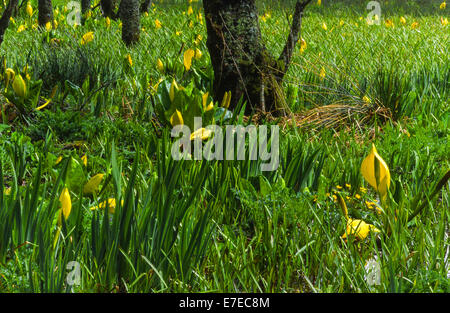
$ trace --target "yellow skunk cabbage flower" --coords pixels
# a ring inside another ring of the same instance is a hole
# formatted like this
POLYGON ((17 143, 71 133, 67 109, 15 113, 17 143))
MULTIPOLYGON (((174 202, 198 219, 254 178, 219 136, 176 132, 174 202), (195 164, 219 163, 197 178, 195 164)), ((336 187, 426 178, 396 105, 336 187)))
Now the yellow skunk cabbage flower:
POLYGON ((214 108, 214 104, 212 100, 208 106, 205 106, 203 107, 205 112, 207 112, 213 109, 214 108))
POLYGON ((26 13, 27 13, 29 17, 31 17, 33 13, 33 9, 30 3, 31 2, 28 2, 26 8, 26 13))
POLYGON ((27 88, 25 82, 20 74, 19 74, 17 75, 16 75, 12 84, 13 89, 14 91, 19 97, 24 98, 26 97, 27 88))
POLYGON ((390 174, 388 166, 385 162, 377 152, 374 144, 372 144, 372 149, 367 157, 363 161, 361 167, 361 172, 363 176, 366 180, 380 195, 382 199, 384 199, 390 186, 390 174))
POLYGON ((196 52, 192 49, 188 49, 184 54, 183 60, 186 71, 189 71, 191 67, 192 63, 192 58, 194 57, 195 53, 196 52))
POLYGON ((26 26, 24 25, 20 25, 17 30, 18 34, 19 33, 25 30, 26 28, 26 26))
POLYGON ((326 76, 326 71, 324 67, 322 67, 320 71, 320 72, 319 76, 322 81, 326 76))
POLYGON ((200 49, 196 48, 195 53, 195 59, 199 60, 200 58, 201 60, 202 54, 202 53, 200 49))
POLYGON ((202 102, 203 110, 206 112, 212 110, 214 106, 214 103, 211 101, 209 105, 207 105, 207 101, 209 93, 210 92, 206 92, 206 93, 202 95, 202 102))
POLYGON ((197 139, 205 140, 209 138, 211 136, 212 132, 213 131, 203 128, 199 128, 201 129, 198 129, 194 132, 191 134, 190 139, 191 141, 197 139))
POLYGON ((87 166, 87 156, 85 153, 85 155, 81 157, 81 159, 85 167, 87 166))
POLYGON ((385 26, 388 27, 394 27, 394 24, 392 20, 388 19, 385 21, 385 26))
POLYGON ((8 67, 5 71, 6 79, 6 85, 7 87, 10 81, 14 80, 15 77, 15 73, 13 69, 9 68, 8 67))
POLYGON ((175 90, 179 90, 178 86, 175 80, 174 78, 170 88, 169 93, 169 97, 172 103, 174 101, 175 97, 175 90))
POLYGON ((157 64, 157 68, 162 74, 164 71, 164 66, 161 60, 161 59, 158 58, 157 62, 156 66, 157 64))
POLYGON ((370 98, 365 95, 363 98, 363 100, 364 104, 368 105, 368 104, 372 103, 371 102, 370 98))
POLYGON ((194 41, 195 45, 199 45, 203 38, 202 35, 198 34, 195 40, 194 41))
POLYGON ((56 166, 57 165, 62 161, 62 156, 59 156, 56 160, 54 165, 56 166))
POLYGON ((403 17, 400 17, 400 21, 402 24, 406 24, 406 21, 405 17, 401 16, 403 17))
POLYGON ((302 53, 306 50, 307 46, 307 45, 306 41, 302 38, 300 40, 300 53, 302 53))
POLYGON ((188 9, 187 14, 189 15, 193 14, 193 10, 191 6, 189 6, 188 9))
MULTIPOLYGON (((113 214, 115 213, 116 203, 116 199, 112 198, 109 198, 109 199, 102 202, 97 206, 94 206, 89 209, 92 210, 103 210, 108 204, 108 212, 109 214, 113 214)), ((121 203, 123 205, 124 200, 122 200, 121 203)))
POLYGON ((100 174, 97 174, 90 179, 84 186, 83 189, 83 193, 86 194, 93 194, 98 188, 104 176, 104 174, 100 174))
POLYGON ((448 25, 448 19, 446 18, 441 17, 441 19, 440 20, 442 25, 444 26, 448 25))
POLYGON ((157 19, 155 21, 155 27, 156 29, 160 29, 162 26, 161 22, 157 19))
POLYGON ((445 1, 440 4, 440 9, 443 10, 446 8, 446 2, 445 1))
POLYGON ((52 29, 52 25, 50 21, 45 24, 45 28, 48 32, 49 31, 52 29))
POLYGON ((414 22, 411 24, 411 28, 414 29, 418 28, 419 27, 419 23, 418 22, 414 22))
POLYGON ((340 237, 344 239, 351 235, 355 236, 356 239, 360 240, 364 240, 368 235, 370 231, 376 232, 380 232, 381 231, 374 226, 375 225, 369 224, 367 223, 362 220, 356 219, 348 219, 347 222, 346 232, 340 237))
POLYGON ((69 216, 70 215, 72 206, 70 194, 68 190, 68 188, 64 188, 61 194, 59 199, 62 207, 61 211, 66 221, 69 216))
POLYGON ((90 32, 85 33, 82 37, 81 43, 82 45, 86 44, 90 42, 94 39, 94 34, 91 30, 90 32))
POLYGON ((39 111, 40 110, 46 107, 52 100, 55 95, 58 88, 58 85, 55 85, 52 90, 52 92, 49 99, 45 99, 45 98, 43 99, 47 101, 42 105, 38 107, 37 106, 35 110, 39 111))
POLYGON ((133 66, 133 62, 130 54, 127 54, 126 59, 129 65, 132 66, 133 66))
POLYGON ((109 28, 111 23, 111 21, 109 17, 106 17, 105 21, 106 23, 106 27, 109 28))
POLYGON ((173 127, 175 127, 177 125, 183 125, 184 123, 182 115, 180 111, 176 110, 172 115, 170 118, 170 122, 173 127))
POLYGON ((221 107, 226 108, 224 109, 228 109, 230 105, 231 99, 231 91, 228 91, 227 93, 226 91, 222 100, 221 107))
POLYGON ((327 31, 327 26, 325 22, 323 22, 322 27, 323 30, 327 31))
POLYGON ((347 236, 351 235, 355 236, 359 240, 363 240, 366 238, 370 231, 380 232, 374 225, 366 223, 362 220, 349 218, 348 214, 348 210, 345 202, 343 198, 339 192, 337 192, 336 197, 338 204, 343 212, 345 218, 347 221, 346 232, 340 237, 344 239, 348 237, 347 236))
POLYGON ((322 5, 321 4, 321 0, 318 0, 317 3, 318 6, 322 5))
POLYGON ((343 213, 345 218, 348 220, 349 218, 348 214, 348 210, 345 202, 343 198, 339 192, 336 192, 335 197, 336 195, 336 199, 343 213))

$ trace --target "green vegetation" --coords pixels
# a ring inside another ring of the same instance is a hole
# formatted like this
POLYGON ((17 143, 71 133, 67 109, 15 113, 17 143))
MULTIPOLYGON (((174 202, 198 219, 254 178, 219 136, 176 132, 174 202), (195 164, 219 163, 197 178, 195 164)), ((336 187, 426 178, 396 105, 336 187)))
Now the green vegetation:
MULTIPOLYGON (((218 103, 209 111, 203 105, 203 95, 212 93, 213 74, 206 46, 207 36, 200 2, 192 2, 193 14, 189 14, 187 0, 175 6, 156 1, 148 15, 142 15, 140 43, 128 49, 121 40, 121 20, 105 20, 97 7, 83 26, 68 26, 63 1, 53 1, 56 29, 37 29, 37 4, 31 1, 34 12, 30 18, 23 7, 12 21, 1 46, 0 127, 0 292, 423 292, 449 292, 450 252, 449 170, 450 76, 448 8, 440 9, 441 1, 381 1, 380 25, 367 25, 365 3, 323 1, 320 7, 315 1, 306 10, 302 27, 303 42, 298 43, 284 86, 292 114, 285 118, 259 117, 259 124, 280 125, 280 167, 274 172, 260 172, 261 160, 177 161, 172 158, 171 118, 178 109, 188 126, 197 114, 218 125, 250 123, 240 110, 229 112, 218 103), (370 185, 361 172, 361 165, 374 144, 390 172, 390 185, 386 194, 370 185), (362 220, 378 229, 363 236, 348 232, 348 218, 362 220), (376 259, 380 267, 380 283, 374 285, 367 279, 366 262, 376 259), (81 277, 79 284, 68 284, 72 261, 79 262, 81 277), (183 56, 190 48, 196 52, 188 71, 183 56), (10 69, 25 82, 13 81, 10 69)), ((281 52, 289 27, 286 15, 294 6, 275 7, 260 1, 260 22, 264 40, 275 56, 281 52)))

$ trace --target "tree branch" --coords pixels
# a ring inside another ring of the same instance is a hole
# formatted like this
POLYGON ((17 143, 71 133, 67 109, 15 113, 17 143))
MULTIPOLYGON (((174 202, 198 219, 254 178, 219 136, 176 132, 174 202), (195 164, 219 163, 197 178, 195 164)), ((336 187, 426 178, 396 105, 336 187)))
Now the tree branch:
POLYGON ((298 0, 296 4, 290 31, 287 41, 282 53, 279 58, 280 61, 283 61, 284 67, 277 75, 281 80, 286 73, 289 67, 294 49, 297 42, 300 36, 301 32, 301 28, 303 12, 306 7, 312 0, 308 0, 300 1, 298 0))

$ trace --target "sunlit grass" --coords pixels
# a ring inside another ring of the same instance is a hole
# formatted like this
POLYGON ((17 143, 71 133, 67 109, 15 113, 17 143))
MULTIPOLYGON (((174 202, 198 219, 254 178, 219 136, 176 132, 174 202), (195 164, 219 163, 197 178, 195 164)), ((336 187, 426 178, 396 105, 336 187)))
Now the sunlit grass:
MULTIPOLYGON (((212 69, 207 51, 204 19, 199 19, 201 4, 193 4, 193 14, 187 15, 188 3, 169 6, 157 3, 148 15, 142 15, 140 43, 129 49, 121 41, 120 20, 111 20, 109 27, 97 8, 83 26, 67 26, 62 2, 56 2, 58 28, 49 32, 32 30, 36 17, 28 18, 22 11, 8 30, 0 51, 6 58, 6 65, 18 72, 28 63, 34 81, 45 77, 41 98, 48 98, 54 85, 59 85, 55 96, 43 112, 31 112, 24 122, 11 119, 14 112, 1 96, 2 114, 0 133, 0 292, 69 292, 66 266, 71 260, 81 264, 81 285, 73 287, 75 292, 449 292, 449 182, 431 199, 436 184, 449 171, 449 28, 440 21, 444 13, 434 1, 424 8, 398 1, 383 2, 381 25, 367 25, 365 5, 354 4, 344 10, 339 4, 312 4, 305 13, 302 29, 306 47, 302 52, 298 43, 284 86, 293 115, 283 120, 265 121, 281 125, 280 168, 273 172, 260 172, 259 161, 174 161, 170 156, 169 124, 157 111, 163 88, 175 80, 179 86, 190 86, 200 95, 212 91, 212 69), (364 179, 360 171, 363 160, 369 153, 373 143, 389 169, 392 184, 382 198, 364 179), (344 201, 350 218, 363 220, 381 231, 361 240, 342 239, 348 225, 339 196, 344 201), (365 267, 371 259, 380 265, 380 285, 370 285, 365 267), (64 188, 69 188, 71 208, 68 218, 57 220, 62 204, 59 200, 64 188), (192 58, 192 69, 186 72, 182 55, 189 49, 201 49, 202 58, 192 58), (83 194, 83 185, 96 174, 105 173, 94 192, 83 194), (81 44, 82 36, 93 31, 92 41, 81 44), (409 221, 409 217, 422 206, 420 213, 409 221), (388 18, 394 27, 385 26, 388 18), (27 28, 17 33, 21 24, 27 28), (159 58, 164 68, 156 65, 159 58)), ((259 3, 262 38, 274 57, 280 53, 288 33, 288 22, 284 10, 259 3)))

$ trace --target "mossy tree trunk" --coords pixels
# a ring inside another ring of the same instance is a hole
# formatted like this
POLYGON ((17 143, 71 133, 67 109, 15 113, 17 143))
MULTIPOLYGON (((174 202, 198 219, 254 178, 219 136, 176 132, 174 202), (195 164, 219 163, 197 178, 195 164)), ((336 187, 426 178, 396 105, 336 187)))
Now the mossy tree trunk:
POLYGON ((83 15, 88 11, 91 9, 91 0, 81 0, 81 12, 83 15))
POLYGON ((256 110, 278 114, 283 114, 287 108, 283 90, 280 85, 289 66, 295 45, 299 38, 303 10, 311 0, 297 1, 290 32, 284 49, 279 58, 273 57, 262 42, 257 9, 254 0, 204 0, 203 4, 205 13, 208 39, 207 44, 214 72, 214 98, 220 102, 225 92, 231 91, 232 95, 230 109, 234 109, 241 96, 247 102, 246 113, 256 110))
POLYGON ((141 5, 140 13, 141 11, 141 13, 148 12, 149 12, 152 2, 152 0, 144 0, 141 5))
POLYGON ((49 21, 53 26, 53 11, 52 4, 51 0, 39 0, 38 3, 38 22, 39 26, 44 27, 49 21))
POLYGON ((14 10, 17 8, 18 4, 18 0, 10 0, 3 13, 1 18, 0 19, 0 46, 3 41, 4 35, 4 34, 9 25, 10 19, 14 10))
POLYGON ((129 46, 137 42, 138 42, 140 34, 140 15, 139 11, 140 7, 140 0, 122 0, 120 4, 119 13, 120 11, 120 18, 122 22, 122 39, 128 47, 129 46))
POLYGON ((91 0, 81 0, 81 16, 82 14, 81 21, 82 25, 86 24, 85 23, 86 17, 87 11, 88 13, 91 9, 91 0))
POLYGON ((100 3, 101 7, 104 17, 115 18, 115 13, 114 13, 116 5, 116 1, 114 0, 101 0, 100 3))

